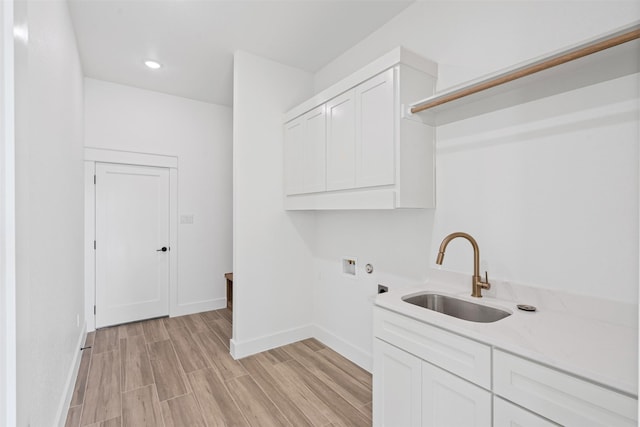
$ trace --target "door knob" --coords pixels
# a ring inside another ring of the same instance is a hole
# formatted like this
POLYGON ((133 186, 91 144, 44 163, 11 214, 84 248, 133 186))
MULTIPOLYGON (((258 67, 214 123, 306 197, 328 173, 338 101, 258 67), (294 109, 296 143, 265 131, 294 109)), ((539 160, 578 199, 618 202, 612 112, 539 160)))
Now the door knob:
POLYGON ((165 252, 169 249, 167 247, 163 247, 160 249, 155 250, 159 252, 160 251, 165 252))

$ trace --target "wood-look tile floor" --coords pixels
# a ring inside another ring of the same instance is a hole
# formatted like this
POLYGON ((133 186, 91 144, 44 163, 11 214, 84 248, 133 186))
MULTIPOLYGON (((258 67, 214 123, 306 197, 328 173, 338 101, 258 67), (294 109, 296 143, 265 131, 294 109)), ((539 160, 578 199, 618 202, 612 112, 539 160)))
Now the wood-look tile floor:
POLYGON ((231 312, 224 309, 180 317, 157 319, 102 329, 88 335, 86 345, 92 347, 83 351, 79 372, 65 427, 123 427, 271 426, 371 426, 371 375, 316 340, 309 339, 265 352, 237 361, 230 356, 228 346, 231 335, 231 312))

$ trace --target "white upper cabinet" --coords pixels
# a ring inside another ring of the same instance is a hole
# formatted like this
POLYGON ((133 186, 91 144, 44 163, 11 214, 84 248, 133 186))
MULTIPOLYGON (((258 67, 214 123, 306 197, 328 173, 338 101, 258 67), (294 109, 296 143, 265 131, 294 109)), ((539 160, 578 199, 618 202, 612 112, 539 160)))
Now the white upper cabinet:
POLYGON ((325 143, 326 123, 325 106, 323 105, 312 110, 300 117, 286 124, 284 130, 285 195, 303 194, 324 191, 326 187, 326 164, 325 143))
POLYGON ((341 190, 393 184, 395 179, 394 170, 394 92, 393 88, 394 70, 390 69, 326 103, 327 115, 326 161, 327 190, 341 190))
POLYGON ((355 89, 356 110, 356 188, 393 184, 395 176, 394 111, 394 70, 390 69, 360 85, 355 89))
POLYGON ((327 190, 338 190, 355 188, 356 182, 355 166, 356 146, 356 101, 355 90, 351 90, 333 99, 326 104, 327 114, 327 127, 326 150, 327 164, 326 162, 327 190))
POLYGON ((285 169, 284 173, 285 191, 285 195, 299 194, 303 193, 303 177, 304 155, 303 116, 286 124, 284 131, 284 152, 285 156, 284 161, 285 169))
POLYGON ((430 95, 434 91, 437 65, 400 47, 284 114, 285 210, 431 208, 435 207, 434 180, 434 147, 433 128, 423 122, 418 115, 405 118, 407 106, 419 94, 430 95), (322 120, 318 115, 322 110, 322 120))
POLYGON ((325 107, 321 106, 304 115, 305 135, 304 154, 303 193, 325 191, 326 187, 326 151, 325 147, 326 133, 326 122, 325 107))

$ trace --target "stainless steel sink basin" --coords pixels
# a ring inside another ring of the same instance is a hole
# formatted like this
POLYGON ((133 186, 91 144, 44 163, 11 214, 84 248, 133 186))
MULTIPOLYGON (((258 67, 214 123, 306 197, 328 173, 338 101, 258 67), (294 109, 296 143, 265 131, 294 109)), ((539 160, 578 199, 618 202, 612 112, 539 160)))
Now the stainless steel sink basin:
POLYGON ((443 295, 430 293, 426 293, 402 298, 405 302, 461 319, 475 322, 488 323, 497 321, 511 315, 509 312, 499 309, 470 302, 443 295))

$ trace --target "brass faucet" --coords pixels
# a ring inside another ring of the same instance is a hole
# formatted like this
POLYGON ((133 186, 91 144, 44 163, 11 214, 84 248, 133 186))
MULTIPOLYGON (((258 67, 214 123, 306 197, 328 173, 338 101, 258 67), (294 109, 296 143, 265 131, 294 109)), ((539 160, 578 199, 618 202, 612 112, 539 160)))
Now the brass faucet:
POLYGON ((474 254, 474 271, 472 281, 472 295, 470 296, 480 298, 482 297, 481 289, 490 289, 490 285, 486 271, 485 273, 485 281, 483 282, 479 274, 479 248, 477 243, 473 237, 466 233, 460 232, 455 232, 445 237, 441 243, 437 257, 436 264, 441 265, 444 257, 446 248, 450 241, 458 237, 464 238, 470 242, 473 248, 474 254))

